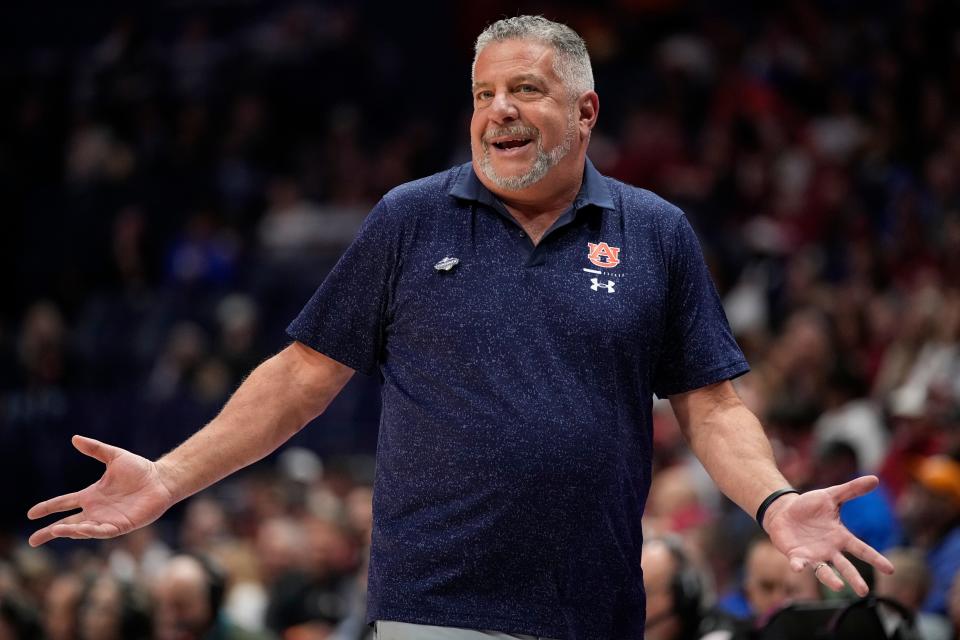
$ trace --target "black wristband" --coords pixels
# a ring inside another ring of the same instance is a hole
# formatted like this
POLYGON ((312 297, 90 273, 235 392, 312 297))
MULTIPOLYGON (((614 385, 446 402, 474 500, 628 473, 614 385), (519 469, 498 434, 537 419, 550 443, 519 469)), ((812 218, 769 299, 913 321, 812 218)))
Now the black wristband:
POLYGON ((788 487, 788 488, 777 490, 770 494, 759 506, 756 515, 756 521, 763 530, 763 520, 766 512, 771 505, 778 499, 787 494, 799 494, 799 491, 788 487))

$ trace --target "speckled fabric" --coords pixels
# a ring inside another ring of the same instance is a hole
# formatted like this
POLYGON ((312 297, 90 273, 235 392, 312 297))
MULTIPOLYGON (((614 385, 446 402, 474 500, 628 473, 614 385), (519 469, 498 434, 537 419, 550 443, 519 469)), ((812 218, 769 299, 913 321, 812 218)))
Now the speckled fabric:
POLYGON ((583 186, 573 208, 534 247, 501 204, 483 187, 468 164, 394 189, 373 209, 354 242, 288 330, 291 337, 363 373, 383 375, 383 406, 377 456, 368 618, 579 640, 643 638, 644 600, 640 567, 641 519, 651 476, 651 394, 666 396, 743 374, 748 368, 728 326, 694 234, 681 210, 650 193, 603 177, 587 162, 583 186))

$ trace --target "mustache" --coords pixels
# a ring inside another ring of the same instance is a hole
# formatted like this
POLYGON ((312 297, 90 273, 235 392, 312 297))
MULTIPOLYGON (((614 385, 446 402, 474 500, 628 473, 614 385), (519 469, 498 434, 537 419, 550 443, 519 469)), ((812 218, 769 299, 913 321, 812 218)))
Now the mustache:
POLYGON ((535 140, 539 140, 539 130, 533 127, 517 126, 500 128, 488 131, 484 134, 482 139, 484 143, 488 143, 493 139, 498 137, 513 136, 529 138, 535 140))

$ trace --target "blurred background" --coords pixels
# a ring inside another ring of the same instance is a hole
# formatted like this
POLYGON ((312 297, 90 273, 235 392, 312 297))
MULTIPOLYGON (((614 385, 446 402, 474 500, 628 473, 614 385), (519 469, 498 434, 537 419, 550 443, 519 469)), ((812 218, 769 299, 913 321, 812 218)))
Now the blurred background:
MULTIPOLYGON (((753 367, 738 389, 766 425, 783 469, 796 487, 815 488, 868 471, 882 476, 882 491, 844 506, 843 520, 864 540, 901 554, 912 583, 881 586, 929 618, 931 638, 954 637, 949 591, 960 564, 960 42, 960 8, 955 2, 928 0, 742 2, 657 0, 486 3, 270 2, 263 0, 158 0, 149 4, 32 2, 5 5, 0 23, 0 273, 0 638, 270 637, 363 638, 362 601, 379 399, 378 380, 357 376, 335 403, 281 453, 180 505, 152 528, 113 542, 54 542, 39 550, 25 548, 28 506, 96 480, 102 467, 71 449, 69 437, 78 432, 157 458, 211 418, 248 370, 286 344, 284 329, 344 249, 373 203, 391 187, 469 160, 471 42, 485 25, 503 16, 537 12, 569 24, 585 37, 592 57, 602 112, 589 155, 602 172, 667 197, 685 210, 701 239, 735 332, 753 367), (172 601, 190 591, 178 581, 225 596, 188 616, 172 601)), ((655 482, 644 523, 650 535, 679 534, 724 612, 759 619, 797 591, 820 598, 817 588, 782 585, 771 602, 756 600, 744 560, 757 526, 723 499, 684 446, 667 406, 657 406, 655 482)))

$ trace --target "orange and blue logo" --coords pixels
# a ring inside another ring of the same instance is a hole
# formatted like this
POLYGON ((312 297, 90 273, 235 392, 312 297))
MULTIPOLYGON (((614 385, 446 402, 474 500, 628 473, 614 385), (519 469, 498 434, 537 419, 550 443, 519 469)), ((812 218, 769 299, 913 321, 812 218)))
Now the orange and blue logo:
POLYGON ((606 268, 614 268, 620 264, 619 253, 621 248, 608 246, 604 241, 599 243, 588 243, 589 252, 588 257, 591 263, 599 267, 606 268))

